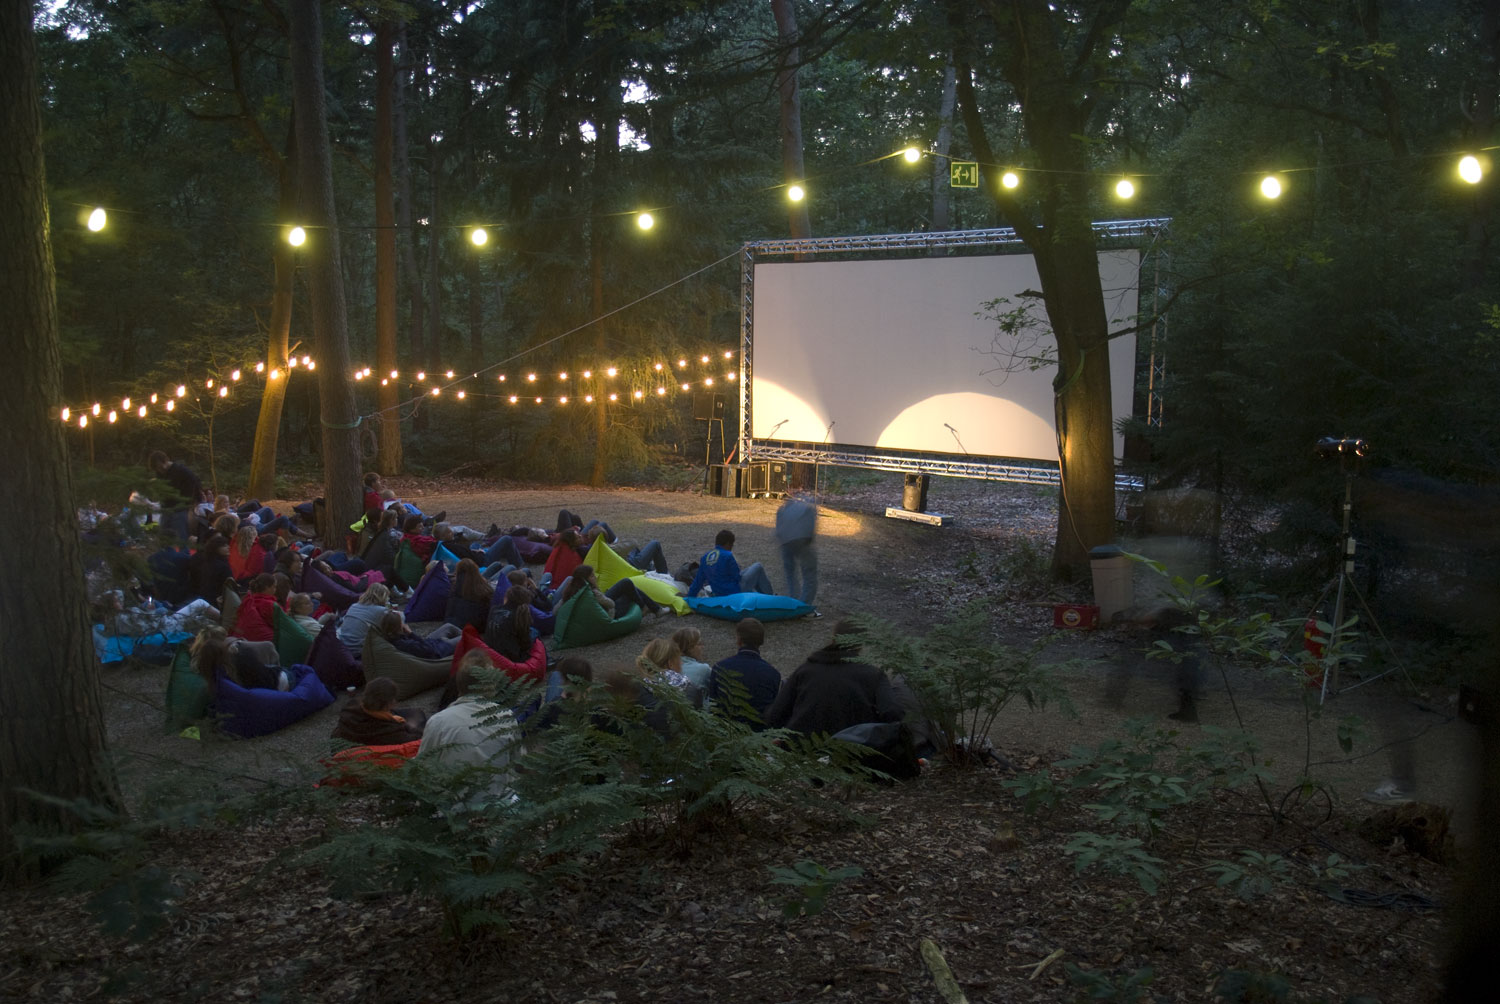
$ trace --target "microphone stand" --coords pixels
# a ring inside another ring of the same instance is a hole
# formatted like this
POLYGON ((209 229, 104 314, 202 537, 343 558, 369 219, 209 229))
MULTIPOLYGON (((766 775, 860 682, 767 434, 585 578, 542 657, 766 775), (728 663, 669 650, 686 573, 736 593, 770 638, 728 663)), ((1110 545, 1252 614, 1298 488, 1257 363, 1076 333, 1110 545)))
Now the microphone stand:
MULTIPOLYGON (((815 458, 815 481, 814 492, 815 496, 819 494, 820 480, 820 459, 815 458)), ((826 449, 832 429, 837 421, 831 420, 825 431, 825 436, 821 446, 826 449)), ((822 449, 817 456, 821 457, 822 449)))

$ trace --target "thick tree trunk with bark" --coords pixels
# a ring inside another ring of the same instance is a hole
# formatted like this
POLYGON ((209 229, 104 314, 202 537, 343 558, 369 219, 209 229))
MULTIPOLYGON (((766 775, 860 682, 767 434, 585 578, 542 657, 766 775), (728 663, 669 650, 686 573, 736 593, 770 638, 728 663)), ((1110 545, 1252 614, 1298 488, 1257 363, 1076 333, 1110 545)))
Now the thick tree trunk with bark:
POLYGON ((939 111, 939 129, 934 145, 932 192, 933 200, 931 230, 937 232, 951 230, 951 198, 952 190, 949 167, 953 128, 953 120, 956 102, 956 69, 950 57, 945 70, 944 82, 939 111))
MULTIPOLYGON (((770 0, 777 27, 780 52, 777 82, 780 98, 780 126, 784 174, 788 184, 805 182, 805 172, 798 73, 800 58, 798 28, 792 0, 770 0)), ((789 202, 789 234, 793 239, 812 237, 807 201, 789 202)))
POLYGON ((427 294, 428 328, 426 367, 429 373, 439 373, 443 366, 442 282, 440 268, 440 249, 442 228, 440 218, 440 194, 441 152, 430 136, 427 145, 430 190, 427 269, 429 286, 427 294))
POLYGON ((318 369, 327 541, 332 546, 340 546, 347 527, 361 516, 362 487, 358 433, 350 373, 346 311, 325 104, 320 8, 311 2, 290 4, 292 72, 297 119, 299 175, 303 202, 311 229, 305 250, 318 369))
MULTIPOLYGON (((274 284, 265 363, 266 371, 253 445, 247 497, 262 499, 276 497, 274 483, 281 420, 288 381, 286 377, 291 319, 293 311, 296 252, 285 240, 277 240, 273 254, 274 284)), ((295 114, 294 110, 279 173, 278 222, 285 225, 292 221, 297 209, 295 114)))
POLYGON ((393 173, 395 75, 393 54, 396 32, 394 23, 382 20, 375 29, 376 80, 374 155, 374 173, 376 236, 376 274, 375 303, 378 421, 377 471, 387 475, 399 474, 403 463, 401 432, 398 409, 400 390, 398 383, 388 377, 397 367, 397 278, 395 208, 393 173))
POLYGON ((407 41, 406 25, 402 23, 398 30, 398 42, 404 64, 397 69, 393 113, 396 181, 399 194, 398 209, 398 229, 404 237, 398 240, 397 246, 400 265, 408 296, 408 318, 409 360, 417 366, 424 357, 424 341, 425 307, 422 279, 418 263, 420 259, 420 243, 415 224, 414 190, 406 125, 409 88, 406 75, 413 71, 416 60, 407 41))
POLYGON ((113 806, 118 800, 107 758, 97 662, 93 647, 63 426, 53 409, 61 398, 61 369, 54 275, 42 155, 36 54, 30 2, 0 1, 0 163, 0 300, 7 312, 0 339, 12 392, 0 398, 0 450, 6 459, 6 475, 0 479, 0 506, 25 526, 6 541, 6 574, 0 577, 0 648, 6 662, 0 676, 0 879, 9 882, 21 877, 20 863, 13 854, 17 826, 61 829, 73 822, 65 813, 26 797, 22 788, 65 799, 85 798, 113 806))

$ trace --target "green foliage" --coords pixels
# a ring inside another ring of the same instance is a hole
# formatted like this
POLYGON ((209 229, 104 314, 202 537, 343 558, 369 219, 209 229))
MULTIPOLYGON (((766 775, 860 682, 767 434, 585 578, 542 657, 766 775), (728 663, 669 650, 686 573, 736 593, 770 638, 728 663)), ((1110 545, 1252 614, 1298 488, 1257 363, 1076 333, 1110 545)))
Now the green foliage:
POLYGON ((1148 894, 1155 894, 1163 875, 1161 867, 1165 861, 1146 852, 1142 839, 1118 835, 1110 835, 1081 831, 1072 834, 1072 838, 1064 848, 1064 852, 1075 859, 1075 872, 1080 873, 1096 866, 1107 872, 1132 878, 1148 894))
POLYGON ((1052 636, 1024 648, 996 641, 989 602, 976 599, 919 638, 901 633, 885 620, 866 615, 856 618, 866 629, 863 655, 895 676, 903 678, 914 694, 921 716, 939 726, 943 754, 952 764, 969 767, 982 761, 988 737, 996 719, 1013 699, 1021 698, 1029 708, 1041 708, 1052 702, 1071 713, 1071 705, 1059 678, 1064 671, 1085 664, 1076 660, 1059 663, 1043 663, 1040 658, 1052 636))
MULTIPOLYGON (((1217 999, 1229 1004, 1286 1004, 1309 999, 1299 995, 1294 995, 1289 980, 1279 973, 1250 970, 1229 969, 1220 973, 1213 988, 1217 999)), ((1344 999, 1343 1004, 1379 1004, 1378 998, 1362 995, 1354 995, 1344 999)), ((1309 1004, 1326 1004, 1326 998, 1319 997, 1309 1004)))
POLYGON ((1069 962, 1064 962, 1064 968, 1068 981, 1083 992, 1075 1001, 1103 1001, 1118 1004, 1137 1004, 1151 999, 1147 994, 1146 988, 1155 978, 1154 968, 1147 966, 1115 978, 1096 970, 1086 969, 1069 962))
POLYGON ((1239 898, 1248 901, 1269 893, 1275 884, 1289 880, 1291 873, 1291 862, 1279 854, 1268 854, 1246 848, 1240 852, 1236 860, 1215 859, 1208 864, 1208 871, 1216 877, 1216 884, 1221 887, 1232 887, 1239 898))
POLYGON ((831 870, 816 861, 805 859, 797 862, 791 867, 770 867, 773 877, 770 884, 791 887, 793 895, 783 903, 783 915, 788 919, 820 914, 825 907, 828 895, 836 887, 844 882, 864 875, 863 869, 857 866, 845 866, 831 870))

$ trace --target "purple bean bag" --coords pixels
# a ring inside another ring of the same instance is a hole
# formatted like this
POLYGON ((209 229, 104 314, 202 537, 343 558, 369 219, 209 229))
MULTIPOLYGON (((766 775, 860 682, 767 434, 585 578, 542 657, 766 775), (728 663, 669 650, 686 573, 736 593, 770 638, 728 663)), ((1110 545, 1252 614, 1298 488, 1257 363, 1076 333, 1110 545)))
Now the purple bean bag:
POLYGON ((551 554, 552 548, 550 544, 532 541, 524 537, 514 536, 512 538, 523 561, 528 565, 545 563, 551 554))
POLYGON ((299 592, 321 593, 322 602, 332 608, 341 612, 357 601, 359 594, 318 570, 310 560, 305 563, 299 592))
POLYGON ((308 653, 307 661, 328 689, 336 691, 352 686, 363 686, 365 678, 361 663, 336 636, 336 620, 330 620, 319 633, 308 653))
POLYGON ((245 738, 272 733, 333 703, 333 696, 311 667, 299 664, 286 670, 295 680, 290 691, 243 688, 221 674, 217 680, 211 711, 224 731, 245 738))
POLYGON ((440 621, 444 619, 451 586, 448 570, 445 566, 440 565, 427 575, 417 587, 405 609, 405 618, 408 622, 431 621, 440 621))
POLYGON ((540 636, 551 636, 554 632, 556 616, 556 611, 545 612, 534 606, 530 606, 533 627, 540 636))

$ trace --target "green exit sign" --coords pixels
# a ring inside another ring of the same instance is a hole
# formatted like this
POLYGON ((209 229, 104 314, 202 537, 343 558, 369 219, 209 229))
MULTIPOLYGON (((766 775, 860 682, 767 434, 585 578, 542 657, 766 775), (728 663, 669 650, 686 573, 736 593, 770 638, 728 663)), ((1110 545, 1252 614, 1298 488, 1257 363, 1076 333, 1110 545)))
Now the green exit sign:
POLYGON ((952 161, 950 165, 950 187, 975 188, 979 187, 979 166, 978 162, 952 161))

